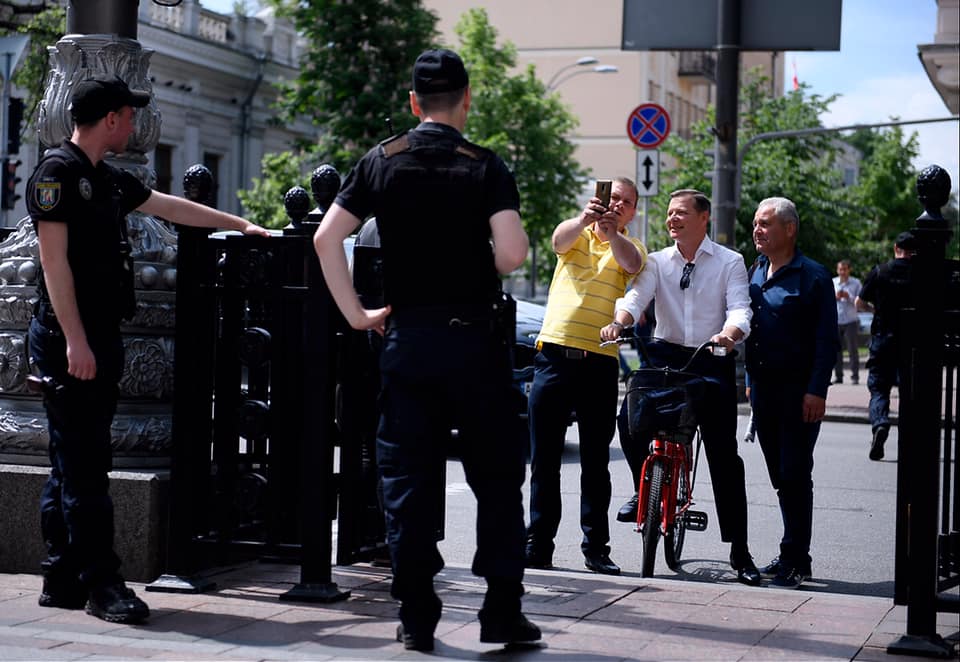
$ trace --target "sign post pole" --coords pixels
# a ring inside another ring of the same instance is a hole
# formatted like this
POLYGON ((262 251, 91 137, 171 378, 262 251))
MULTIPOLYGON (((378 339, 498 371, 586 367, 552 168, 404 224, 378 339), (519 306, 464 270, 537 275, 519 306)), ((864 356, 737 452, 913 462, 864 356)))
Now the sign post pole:
POLYGON ((649 198, 658 195, 659 189, 660 154, 657 147, 665 141, 669 134, 671 125, 669 115, 663 107, 652 103, 646 103, 640 105, 631 112, 627 121, 627 135, 638 149, 636 161, 636 183, 639 197, 643 199, 643 213, 641 227, 638 234, 645 246, 648 237, 649 219, 649 198))

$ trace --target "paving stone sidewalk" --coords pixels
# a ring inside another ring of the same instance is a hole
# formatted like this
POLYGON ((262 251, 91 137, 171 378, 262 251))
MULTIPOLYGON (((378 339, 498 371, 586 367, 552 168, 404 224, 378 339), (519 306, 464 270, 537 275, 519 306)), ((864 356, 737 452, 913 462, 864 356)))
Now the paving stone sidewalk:
MULTIPOLYGON (((255 563, 230 569, 215 576, 218 586, 214 592, 192 595, 144 592, 141 585, 132 585, 150 604, 153 616, 143 626, 120 626, 95 619, 83 612, 41 608, 37 604, 41 578, 34 575, 0 575, 0 660, 289 660, 494 659, 586 661, 658 660, 903 660, 887 656, 885 647, 905 631, 905 610, 888 599, 743 586, 733 581, 705 582, 601 576, 584 571, 529 571, 526 578, 525 612, 545 631, 541 645, 505 648, 480 643, 477 616, 485 586, 464 567, 447 567, 438 578, 438 592, 444 603, 435 652, 429 655, 405 650, 395 641, 396 603, 389 597, 389 571, 364 565, 334 568, 334 581, 353 595, 346 601, 319 605, 278 601, 278 596, 298 582, 298 567, 255 563)), ((956 615, 939 621, 942 636, 957 638, 956 615)))

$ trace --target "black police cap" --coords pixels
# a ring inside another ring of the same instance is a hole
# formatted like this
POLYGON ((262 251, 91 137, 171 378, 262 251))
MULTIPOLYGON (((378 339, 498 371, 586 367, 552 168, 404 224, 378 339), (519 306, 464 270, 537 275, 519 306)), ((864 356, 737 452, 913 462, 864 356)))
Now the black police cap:
POLYGON ((909 231, 905 231, 898 234, 895 240, 895 246, 903 250, 911 251, 917 249, 917 243, 915 235, 909 231))
POLYGON ((125 81, 117 76, 104 77, 98 76, 82 80, 77 83, 71 98, 69 110, 75 122, 79 124, 87 124, 95 122, 105 116, 110 112, 114 112, 125 106, 137 108, 146 106, 150 100, 150 95, 145 92, 131 90, 125 81))
POLYGON ((415 63, 413 70, 413 91, 419 94, 430 94, 456 91, 467 87, 469 81, 467 72, 461 59, 455 52, 446 49, 426 50, 420 54, 415 63))

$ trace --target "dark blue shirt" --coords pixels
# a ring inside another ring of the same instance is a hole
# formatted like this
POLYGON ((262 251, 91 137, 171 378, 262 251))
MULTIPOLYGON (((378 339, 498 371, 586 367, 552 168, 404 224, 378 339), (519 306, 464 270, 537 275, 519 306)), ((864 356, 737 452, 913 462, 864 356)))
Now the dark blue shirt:
POLYGON ((751 270, 749 286, 753 315, 747 344, 746 361, 750 379, 758 383, 770 381, 806 384, 806 392, 825 398, 839 348, 835 296, 831 275, 823 266, 797 252, 792 261, 767 278, 769 259, 761 255, 751 270))

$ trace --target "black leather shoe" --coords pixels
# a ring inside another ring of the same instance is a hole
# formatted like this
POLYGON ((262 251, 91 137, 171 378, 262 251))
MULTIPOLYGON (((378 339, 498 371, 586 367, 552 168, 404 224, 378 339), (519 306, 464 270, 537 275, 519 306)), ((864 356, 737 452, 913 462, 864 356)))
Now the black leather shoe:
POLYGON ((585 563, 585 567, 596 573, 611 575, 619 575, 621 571, 620 567, 615 564, 606 553, 584 553, 585 563))
POLYGON ((761 573, 757 568, 749 554, 743 555, 735 555, 731 554, 730 564, 737 572, 737 580, 741 583, 751 586, 759 586, 762 582, 761 573))
POLYGON ((141 622, 149 618, 149 607, 139 598, 122 582, 113 584, 91 590, 86 607, 86 612, 108 622, 128 624, 141 622))
POLYGON ((636 493, 621 506, 616 515, 617 522, 637 522, 638 508, 638 495, 636 493))
POLYGON ((759 569, 760 575, 767 577, 773 577, 779 574, 786 567, 779 557, 775 557, 771 562, 759 569))
POLYGON ((771 586, 782 588, 787 588, 794 589, 799 588, 804 581, 810 578, 811 574, 810 569, 801 569, 789 566, 782 566, 780 571, 771 581, 771 586))
POLYGON ((873 434, 873 438, 869 455, 869 460, 878 461, 884 458, 884 445, 889 433, 889 429, 885 427, 878 427, 873 434))
POLYGON ((84 608, 88 599, 88 592, 79 579, 67 580, 55 580, 46 576, 43 582, 42 591, 38 600, 39 606, 46 607, 78 610, 84 608))
POLYGON ((481 643, 501 643, 505 644, 520 643, 528 643, 539 641, 542 636, 541 630, 521 613, 517 613, 512 616, 504 618, 499 616, 481 617, 480 621, 481 625, 480 638, 481 643))
POLYGON ((418 633, 406 632, 404 626, 401 624, 397 626, 396 637, 397 641, 403 644, 405 650, 413 650, 427 652, 434 650, 434 639, 433 632, 425 633, 418 633))
POLYGON ((529 540, 526 545, 525 550, 525 565, 527 568, 540 569, 546 569, 548 570, 553 568, 552 559, 552 553, 546 553, 538 549, 536 544, 533 540, 529 540))

